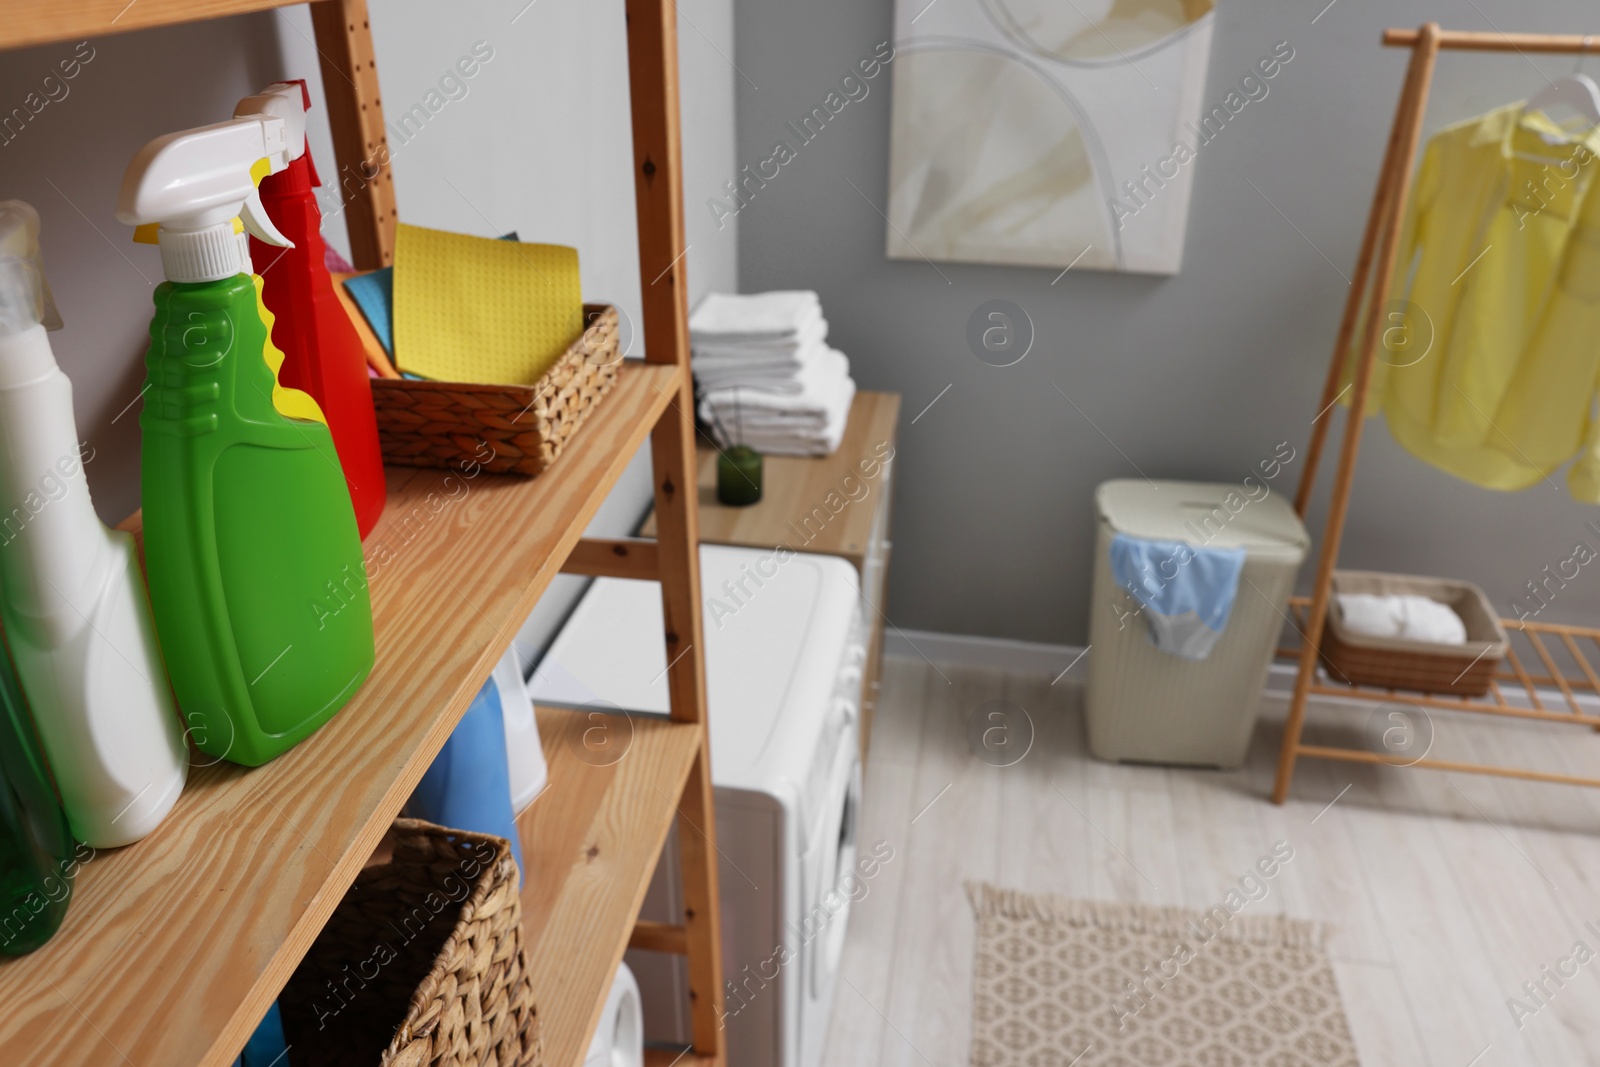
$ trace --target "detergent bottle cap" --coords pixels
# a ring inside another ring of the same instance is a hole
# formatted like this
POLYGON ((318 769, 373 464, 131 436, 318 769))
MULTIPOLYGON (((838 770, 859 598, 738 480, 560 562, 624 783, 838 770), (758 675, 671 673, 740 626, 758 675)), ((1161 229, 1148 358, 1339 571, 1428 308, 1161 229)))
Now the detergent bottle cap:
MULTIPOLYGON (((282 170, 295 155, 293 132, 281 116, 257 114, 157 138, 142 148, 130 164, 122 182, 117 213, 120 222, 138 227, 134 240, 159 243, 165 276, 173 282, 209 282, 251 271, 246 232, 271 245, 289 247, 292 243, 274 227, 261 203, 256 185, 267 175, 282 170)), ((303 114, 298 148, 304 151, 303 114)))
POLYGON ((43 271, 39 241, 40 221, 37 213, 31 205, 19 200, 0 201, 0 337, 13 335, 39 323, 51 330, 59 329, 62 324, 43 271))

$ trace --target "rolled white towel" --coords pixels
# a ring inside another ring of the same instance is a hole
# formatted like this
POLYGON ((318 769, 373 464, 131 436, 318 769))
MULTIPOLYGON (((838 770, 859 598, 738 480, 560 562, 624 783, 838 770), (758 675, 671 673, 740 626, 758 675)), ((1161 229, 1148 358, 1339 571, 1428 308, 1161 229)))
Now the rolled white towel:
POLYGON ((1391 637, 1438 644, 1459 645, 1467 641, 1465 625, 1457 613, 1447 605, 1419 595, 1384 595, 1353 593, 1335 594, 1344 625, 1353 632, 1378 637, 1391 637))
POLYGON ((1356 593, 1339 593, 1336 598, 1344 625, 1352 632, 1377 637, 1396 637, 1400 635, 1402 620, 1399 610, 1398 597, 1356 593))
POLYGON ((1404 619, 1401 635, 1410 640, 1450 645, 1466 644, 1467 634, 1464 622, 1453 608, 1447 605, 1422 596, 1402 596, 1404 619))

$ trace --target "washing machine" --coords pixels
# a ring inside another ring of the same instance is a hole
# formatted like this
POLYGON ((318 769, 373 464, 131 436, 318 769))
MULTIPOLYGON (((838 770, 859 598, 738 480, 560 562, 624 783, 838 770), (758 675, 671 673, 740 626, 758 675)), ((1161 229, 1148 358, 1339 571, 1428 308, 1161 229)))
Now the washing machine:
MULTIPOLYGON (((701 560, 711 757, 717 819, 728 1062, 743 1067, 819 1067, 852 900, 863 889, 855 850, 861 783, 858 734, 865 628, 856 570, 844 560, 820 555, 703 545, 701 560)), ((601 577, 593 583, 535 671, 528 686, 537 704, 666 713, 668 705, 661 597, 655 582, 601 577)), ((626 956, 639 981, 647 1040, 673 1045, 689 1042, 686 971, 679 957, 634 950, 626 956)), ((641 916, 665 922, 682 921, 675 838, 668 841, 641 916)))

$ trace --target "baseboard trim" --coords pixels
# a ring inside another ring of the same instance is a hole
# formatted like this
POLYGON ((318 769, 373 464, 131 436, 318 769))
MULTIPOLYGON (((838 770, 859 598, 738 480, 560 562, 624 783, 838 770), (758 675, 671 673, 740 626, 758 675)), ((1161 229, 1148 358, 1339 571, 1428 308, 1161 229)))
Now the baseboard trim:
POLYGON ((888 657, 932 661, 958 665, 1044 674, 1054 677, 1069 669, 1068 678, 1080 676, 1085 666, 1084 647, 1041 643, 977 636, 892 628, 884 634, 884 655, 888 657))
MULTIPOLYGON (((1066 681, 1083 681, 1092 647, 1031 642, 978 636, 893 628, 884 633, 884 653, 886 657, 931 661, 966 666, 1043 674, 1066 681)), ((1287 696, 1292 692, 1297 671, 1295 663, 1277 659, 1271 665, 1263 688, 1267 694, 1287 696)))
MULTIPOLYGON (((1093 648, 924 631, 891 629, 885 634, 884 655, 888 657, 1043 675, 1063 684, 1084 684, 1093 648)), ((1264 698, 1286 700, 1292 696, 1298 664, 1287 660, 1273 660, 1263 686, 1264 698)), ((1369 693, 1359 697, 1314 696, 1311 706, 1375 705, 1382 702, 1369 693)), ((1590 713, 1600 714, 1600 696, 1579 692, 1575 699, 1590 713)), ((1528 704, 1522 693, 1506 692, 1507 701, 1518 707, 1528 704)), ((1563 694, 1541 688, 1540 694, 1559 704, 1563 694)))

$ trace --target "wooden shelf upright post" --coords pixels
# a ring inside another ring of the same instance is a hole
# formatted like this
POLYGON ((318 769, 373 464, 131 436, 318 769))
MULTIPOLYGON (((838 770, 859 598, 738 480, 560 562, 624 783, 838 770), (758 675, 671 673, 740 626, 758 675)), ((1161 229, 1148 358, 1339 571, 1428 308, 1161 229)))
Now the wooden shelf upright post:
POLYGON ((671 0, 626 0, 638 242, 646 361, 681 367, 676 394, 651 434, 659 560, 672 719, 700 724, 702 742, 678 807, 686 944, 694 1051, 702 1063, 724 1063, 721 1024, 723 994, 713 796, 707 730, 698 546, 698 512, 692 381, 690 375, 681 152, 676 4, 671 0))

